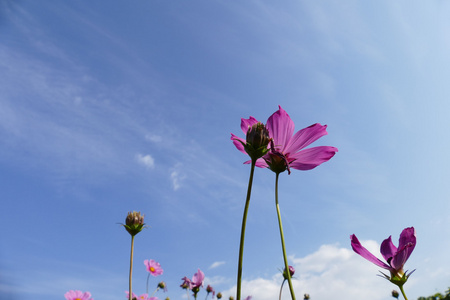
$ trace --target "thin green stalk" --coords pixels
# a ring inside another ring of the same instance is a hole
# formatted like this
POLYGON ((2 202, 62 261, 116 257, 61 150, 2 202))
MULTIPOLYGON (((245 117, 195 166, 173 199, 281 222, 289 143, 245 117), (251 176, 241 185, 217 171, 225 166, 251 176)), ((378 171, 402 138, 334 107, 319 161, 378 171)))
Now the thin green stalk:
POLYGON ((279 207, 278 198, 278 183, 279 173, 276 173, 275 192, 275 197, 276 207, 279 225, 282 248, 285 267, 285 273, 287 274, 287 278, 291 295, 292 300, 295 300, 295 295, 291 279, 287 258, 285 246, 283 230, 280 211, 279 207))
POLYGON ((244 210, 242 223, 240 243, 239 254, 238 270, 237 279, 237 291, 236 300, 240 300, 241 298, 241 289, 242 271, 243 259, 244 243, 246 223, 247 215, 250 201, 252 185, 253 177, 256 161, 256 159, 252 159, 250 175, 247 194, 246 202, 244 210))
POLYGON ((133 261, 134 243, 134 235, 132 235, 131 238, 131 245, 130 262, 129 280, 129 300, 132 300, 132 277, 133 261))
POLYGON ((408 300, 406 296, 402 285, 399 286, 399 287, 402 294, 405 300, 408 300))
POLYGON ((280 288, 279 299, 280 300, 281 300, 282 292, 283 287, 286 280, 287 279, 284 279, 280 288))

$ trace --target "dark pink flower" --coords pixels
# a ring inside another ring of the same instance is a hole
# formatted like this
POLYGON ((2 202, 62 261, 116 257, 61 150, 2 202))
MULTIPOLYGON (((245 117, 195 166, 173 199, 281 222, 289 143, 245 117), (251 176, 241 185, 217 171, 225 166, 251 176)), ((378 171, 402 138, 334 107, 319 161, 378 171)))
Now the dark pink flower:
POLYGON ((416 245, 416 233, 414 227, 404 228, 400 236, 398 249, 392 242, 391 236, 383 241, 380 248, 380 251, 387 264, 379 259, 362 246, 357 238, 354 234, 350 236, 352 249, 359 255, 380 267, 390 271, 391 275, 390 277, 384 274, 383 275, 389 280, 395 284, 400 285, 404 284, 413 271, 408 274, 405 273, 403 269, 404 265, 410 256, 416 245))
POLYGON ((215 291, 213 287, 209 285, 206 287, 207 294, 212 293, 212 297, 213 299, 215 295, 215 291))
POLYGON ((163 270, 159 263, 152 259, 150 260, 145 260, 144 262, 145 266, 146 264, 147 270, 152 276, 156 276, 155 277, 163 274, 163 270))
POLYGON ((70 290, 64 295, 66 299, 67 300, 94 300, 91 298, 91 294, 88 292, 84 292, 77 290, 70 290))
MULTIPOLYGON (((279 105, 279 110, 272 114, 267 121, 266 127, 269 131, 269 135, 272 139, 270 147, 270 151, 261 158, 257 160, 256 167, 268 168, 277 173, 287 170, 290 174, 290 168, 301 170, 310 170, 327 161, 333 157, 338 150, 337 148, 329 146, 321 146, 303 149, 323 136, 327 135, 326 126, 318 123, 312 125, 299 131, 294 134, 295 126, 289 115, 279 105)), ((246 133, 251 126, 259 122, 251 116, 250 119, 241 119, 241 129, 246 133)), ((231 138, 237 149, 246 154, 243 144, 244 140, 232 134, 231 138)), ((251 163, 249 161, 244 163, 251 163)))

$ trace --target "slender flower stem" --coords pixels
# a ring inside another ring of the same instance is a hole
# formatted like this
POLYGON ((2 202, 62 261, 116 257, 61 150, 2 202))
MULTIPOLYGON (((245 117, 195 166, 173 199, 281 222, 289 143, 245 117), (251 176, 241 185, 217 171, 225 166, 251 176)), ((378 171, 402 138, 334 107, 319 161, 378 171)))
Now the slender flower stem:
POLYGON ((134 243, 134 235, 132 235, 131 238, 131 245, 130 262, 129 280, 129 300, 132 300, 132 277, 133 261, 134 243))
POLYGON ((237 291, 236 300, 240 300, 241 298, 241 288, 242 272, 243 258, 244 242, 246 222, 249 205, 250 201, 252 185, 254 172, 256 161, 256 159, 252 159, 251 166, 250 176, 249 179, 247 195, 246 202, 244 210, 242 223, 240 243, 239 254, 238 270, 237 279, 237 291))
POLYGON ((286 280, 287 279, 284 279, 280 288, 279 299, 280 300, 281 300, 282 292, 283 287, 286 280))
POLYGON ((402 294, 405 300, 408 300, 403 289, 403 287, 401 284, 399 287, 402 294))
POLYGON ((150 273, 149 273, 147 278, 146 285, 146 292, 148 295, 148 282, 149 284, 150 273))
POLYGON ((279 174, 277 171, 276 175, 275 190, 275 199, 278 218, 280 233, 282 247, 283 255, 285 266, 286 273, 292 300, 296 300, 291 278, 286 252, 284 238, 282 223, 278 200, 278 184, 279 174))

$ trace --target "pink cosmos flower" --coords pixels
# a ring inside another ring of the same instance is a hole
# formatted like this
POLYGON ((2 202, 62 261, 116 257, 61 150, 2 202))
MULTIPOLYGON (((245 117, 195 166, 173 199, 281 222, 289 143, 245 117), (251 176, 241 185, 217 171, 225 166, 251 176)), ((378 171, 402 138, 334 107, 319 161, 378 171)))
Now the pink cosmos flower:
POLYGON ((209 285, 206 287, 207 294, 212 293, 212 298, 214 298, 216 292, 215 291, 213 287, 209 285))
MULTIPOLYGON (((135 299, 138 300, 158 300, 158 298, 156 297, 149 297, 148 294, 143 294, 139 296, 137 296, 133 291, 132 295, 132 299, 135 300, 135 299)), ((126 295, 126 298, 129 299, 129 291, 125 291, 126 295)))
POLYGON ((88 292, 84 292, 77 290, 71 290, 64 294, 66 300, 94 300, 91 298, 91 294, 88 292))
POLYGON ((152 259, 150 260, 145 260, 144 262, 145 266, 146 264, 147 270, 152 276, 156 276, 155 277, 160 275, 163 274, 163 270, 158 262, 157 262, 152 259))
POLYGON ((193 285, 192 284, 191 280, 185 276, 185 277, 182 278, 183 282, 180 286, 181 288, 191 290, 193 285))
POLYGON ((203 287, 203 281, 205 277, 204 273, 199 269, 198 270, 194 275, 191 281, 193 286, 194 287, 203 287))
MULTIPOLYGON (((321 146, 303 149, 323 136, 327 135, 326 126, 318 123, 312 125, 299 131, 294 134, 295 128, 294 124, 289 115, 279 105, 279 110, 272 114, 267 121, 266 127, 272 140, 269 153, 256 161, 256 167, 268 168, 277 173, 283 172, 287 169, 290 175, 290 168, 301 170, 310 170, 327 161, 333 157, 338 150, 337 148, 329 146, 321 146)), ((248 119, 241 119, 241 130, 247 134, 248 128, 259 122, 253 116, 248 119)), ((247 141, 231 133, 231 139, 238 150, 246 154, 243 144, 247 141)), ((248 161, 244 163, 249 163, 252 161, 248 161)))
POLYGON ((351 240, 351 246, 355 252, 376 265, 390 271, 391 275, 390 277, 385 274, 382 274, 390 281, 397 285, 403 285, 414 270, 408 274, 405 273, 403 269, 404 265, 414 249, 416 244, 416 233, 414 227, 404 228, 399 239, 399 246, 398 248, 392 243, 391 236, 383 241, 380 248, 380 251, 382 255, 387 262, 387 264, 376 257, 360 244, 360 242, 354 234, 350 236, 351 240))

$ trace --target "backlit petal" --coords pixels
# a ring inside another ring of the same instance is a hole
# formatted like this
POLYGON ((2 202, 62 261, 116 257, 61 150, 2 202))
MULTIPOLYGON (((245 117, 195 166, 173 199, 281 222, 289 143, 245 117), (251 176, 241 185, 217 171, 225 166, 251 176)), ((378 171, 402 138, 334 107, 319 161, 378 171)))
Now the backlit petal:
POLYGON ((290 163, 290 167, 299 170, 310 170, 327 161, 333 157, 338 150, 337 148, 330 146, 317 146, 319 147, 308 148, 294 154, 289 154, 289 160, 296 159, 290 163))
POLYGON ((398 249, 398 251, 394 256, 390 263, 390 264, 394 269, 398 271, 403 269, 403 267, 409 257, 409 256, 414 248, 414 246, 411 242, 398 249))
POLYGON ((389 260, 393 258, 393 257, 397 251, 397 248, 392 242, 391 236, 388 237, 390 238, 385 239, 382 243, 380 249, 380 251, 382 255, 387 262, 389 262, 389 260))
POLYGON ((249 127, 253 126, 255 124, 259 122, 253 117, 251 116, 247 119, 241 118, 241 128, 245 135, 247 134, 249 127))
POLYGON ((354 234, 350 236, 351 240, 351 245, 353 250, 364 258, 377 265, 378 266, 388 270, 391 270, 392 268, 386 264, 376 257, 360 244, 360 243, 356 236, 354 234))
POLYGON ((245 145, 247 141, 233 134, 231 134, 231 139, 233 143, 237 149, 245 154, 247 154, 242 143, 241 143, 242 141, 245 145), (241 142, 239 142, 240 140, 241 142))
POLYGON ((294 130, 294 123, 286 112, 279 105, 279 110, 270 116, 267 122, 267 129, 268 127, 270 137, 272 137, 276 148, 283 153, 286 146, 289 142, 293 134, 294 130))
POLYGON ((294 153, 306 147, 315 141, 319 139, 319 138, 328 134, 326 130, 327 125, 322 125, 317 123, 310 126, 300 130, 296 133, 294 135, 290 140, 288 144, 285 149, 285 153, 294 153))
POLYGON ((416 233, 414 227, 408 227, 410 228, 405 228, 402 232, 400 236, 399 243, 399 249, 406 245, 410 245, 406 248, 406 260, 407 260, 413 251, 415 247, 416 243, 416 233))

